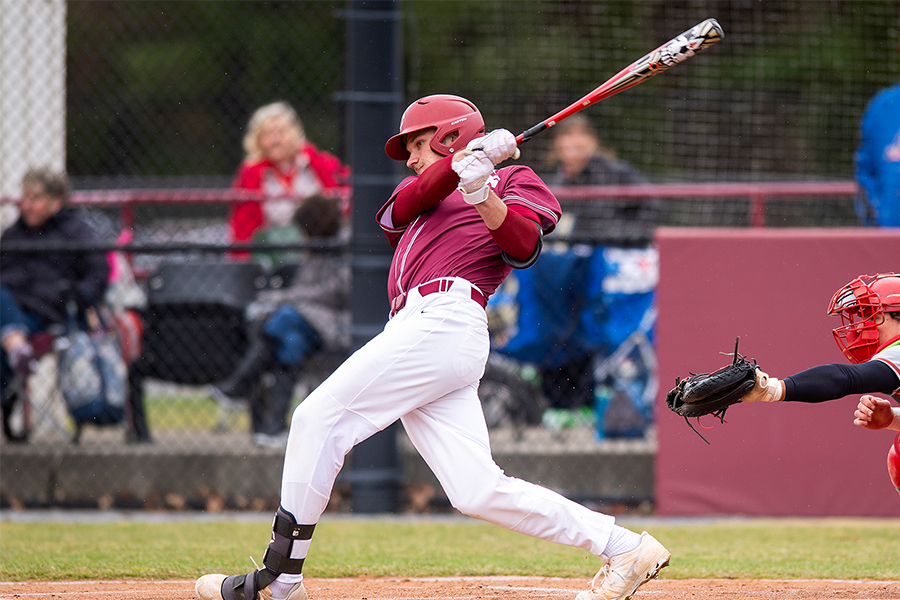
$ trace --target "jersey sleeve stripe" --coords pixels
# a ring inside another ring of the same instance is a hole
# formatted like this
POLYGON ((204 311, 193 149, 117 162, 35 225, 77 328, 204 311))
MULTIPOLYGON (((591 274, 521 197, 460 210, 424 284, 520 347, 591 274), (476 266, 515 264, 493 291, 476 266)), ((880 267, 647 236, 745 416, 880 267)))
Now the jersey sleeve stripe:
POLYGON ((515 202, 520 203, 545 216, 554 224, 558 223, 558 215, 551 209, 529 200, 519 195, 509 195, 503 197, 503 202, 515 202))

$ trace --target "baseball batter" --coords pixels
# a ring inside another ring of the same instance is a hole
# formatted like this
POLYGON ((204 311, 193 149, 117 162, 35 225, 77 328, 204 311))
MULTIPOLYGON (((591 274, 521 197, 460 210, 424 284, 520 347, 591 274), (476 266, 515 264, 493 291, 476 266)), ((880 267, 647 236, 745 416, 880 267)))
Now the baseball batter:
POLYGON ((540 255, 542 235, 553 230, 560 215, 559 203, 533 171, 523 165, 494 169, 517 151, 514 135, 503 129, 485 134, 483 118, 475 105, 459 96, 435 95, 417 100, 404 111, 399 133, 388 140, 384 149, 391 158, 404 161, 416 174, 403 180, 376 216, 394 250, 388 285, 392 314, 383 331, 355 353, 296 408, 292 420, 283 471, 281 501, 261 569, 240 576, 206 575, 197 580, 196 592, 200 600, 307 599, 301 576, 315 526, 324 510, 344 458, 353 446, 400 419, 409 437, 440 482, 454 507, 464 513, 540 539, 585 549, 603 558, 605 564, 579 600, 625 600, 669 563, 670 553, 648 533, 639 534, 615 525, 613 517, 595 512, 545 488, 505 475, 492 459, 487 428, 477 392, 490 347, 484 304, 512 269, 531 266, 540 255))
MULTIPOLYGON (((836 399, 852 394, 866 394, 861 397, 854 415, 854 424, 873 430, 885 429, 900 431, 900 408, 892 406, 889 400, 870 395, 878 392, 890 395, 900 404, 900 274, 885 273, 872 276, 860 276, 841 288, 834 294, 828 309, 829 314, 842 317, 842 326, 834 329, 834 337, 840 349, 853 365, 836 364, 820 365, 780 380, 758 371, 756 388, 741 400, 745 402, 760 400, 770 402, 780 401, 821 402, 836 399)), ((892 483, 900 494, 900 435, 898 435, 888 453, 888 468, 892 483)))

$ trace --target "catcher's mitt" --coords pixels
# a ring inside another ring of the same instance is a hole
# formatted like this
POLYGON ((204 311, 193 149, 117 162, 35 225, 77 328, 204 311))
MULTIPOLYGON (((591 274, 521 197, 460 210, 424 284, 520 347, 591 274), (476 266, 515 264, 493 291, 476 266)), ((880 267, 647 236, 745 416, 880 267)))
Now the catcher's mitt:
POLYGON ((733 363, 711 373, 693 374, 686 379, 676 378, 676 387, 669 391, 666 398, 667 405, 674 412, 686 418, 712 414, 723 421, 726 410, 732 405, 739 402, 757 383, 757 363, 737 353, 739 337, 735 346, 733 363))

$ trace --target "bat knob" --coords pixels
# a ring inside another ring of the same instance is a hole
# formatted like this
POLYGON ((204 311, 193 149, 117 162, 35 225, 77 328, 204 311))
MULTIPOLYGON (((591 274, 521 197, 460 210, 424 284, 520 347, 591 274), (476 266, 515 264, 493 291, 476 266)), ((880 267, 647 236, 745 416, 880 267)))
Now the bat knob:
POLYGON ((518 160, 519 159, 521 154, 519 149, 517 148, 515 151, 515 152, 512 157, 514 160, 518 160))

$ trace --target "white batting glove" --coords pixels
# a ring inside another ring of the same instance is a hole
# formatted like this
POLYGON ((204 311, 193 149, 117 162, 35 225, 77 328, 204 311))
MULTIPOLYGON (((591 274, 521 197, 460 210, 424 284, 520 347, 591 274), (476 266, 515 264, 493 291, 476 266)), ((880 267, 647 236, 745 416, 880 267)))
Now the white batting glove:
POLYGON ((471 151, 478 149, 482 150, 495 166, 508 159, 516 156, 517 148, 515 136, 509 131, 505 129, 497 129, 491 131, 487 135, 471 140, 467 145, 466 150, 471 151))
POLYGON ((494 171, 494 165, 483 151, 475 151, 451 163, 453 170, 459 175, 460 181, 458 188, 463 195, 464 200, 469 204, 479 204, 487 199, 489 192, 488 179, 494 171))
POLYGON ((757 401, 770 402, 776 402, 781 400, 783 391, 783 383, 774 377, 770 377, 769 375, 757 368, 756 370, 757 378, 756 384, 745 396, 741 398, 741 402, 753 402, 757 401))

